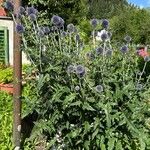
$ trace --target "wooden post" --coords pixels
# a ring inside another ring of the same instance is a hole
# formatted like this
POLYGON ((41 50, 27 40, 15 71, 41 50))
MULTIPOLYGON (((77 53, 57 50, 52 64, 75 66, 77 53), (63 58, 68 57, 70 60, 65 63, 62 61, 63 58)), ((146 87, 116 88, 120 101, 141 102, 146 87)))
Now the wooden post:
MULTIPOLYGON (((14 22, 14 49, 13 54, 14 52, 13 63, 14 79, 14 83, 13 100, 13 141, 15 149, 16 150, 20 150, 21 144, 21 90, 22 82, 21 84, 22 74, 22 54, 20 48, 21 41, 20 38, 19 33, 18 35, 15 31, 15 27, 16 25, 14 22)), ((13 0, 14 6, 14 14, 16 14, 20 5, 21 5, 21 1, 19 0, 13 0)), ((18 22, 18 21, 19 20, 15 21, 18 22)))

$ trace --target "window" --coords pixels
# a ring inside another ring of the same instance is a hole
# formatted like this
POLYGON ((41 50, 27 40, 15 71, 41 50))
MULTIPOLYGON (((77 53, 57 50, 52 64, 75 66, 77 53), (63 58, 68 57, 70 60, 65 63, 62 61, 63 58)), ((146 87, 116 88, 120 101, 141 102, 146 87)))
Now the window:
POLYGON ((7 65, 9 64, 9 47, 8 42, 9 44, 8 40, 9 38, 8 31, 7 27, 0 27, 0 63, 3 63, 7 65))

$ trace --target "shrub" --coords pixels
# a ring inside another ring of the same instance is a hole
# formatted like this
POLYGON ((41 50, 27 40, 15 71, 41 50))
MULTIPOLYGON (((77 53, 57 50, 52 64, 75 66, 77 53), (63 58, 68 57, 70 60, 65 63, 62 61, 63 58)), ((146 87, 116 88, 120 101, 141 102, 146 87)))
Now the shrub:
MULTIPOLYGON (((65 149, 69 150, 76 149, 109 149, 107 150, 119 149, 142 150, 150 148, 149 123, 149 101, 150 91, 149 82, 150 76, 146 76, 146 81, 143 80, 143 74, 147 64, 149 63, 149 59, 146 59, 141 73, 138 67, 138 60, 139 58, 135 52, 130 50, 129 42, 127 41, 118 49, 113 49, 110 40, 108 25, 101 37, 102 40, 98 42, 95 41, 95 34, 93 34, 92 45, 90 45, 90 50, 86 55, 83 55, 85 46, 79 36, 79 34, 73 24, 69 24, 66 31, 64 28, 64 20, 58 16, 53 16, 50 27, 44 27, 39 25, 37 20, 30 20, 29 16, 23 15, 21 16, 22 25, 17 30, 22 37, 24 46, 24 50, 31 62, 33 69, 38 70, 35 74, 35 79, 30 81, 29 94, 25 95, 23 101, 26 105, 26 114, 32 118, 32 115, 36 114, 36 121, 30 137, 28 140, 31 141, 31 145, 38 146, 42 146, 48 149, 65 149), (32 41, 28 41, 28 36, 32 37, 32 41), (24 27, 23 22, 29 23, 24 27)), ((96 31, 95 26, 93 26, 93 30, 96 31)))
POLYGON ((11 140, 12 136, 12 111, 13 113, 12 106, 12 96, 9 95, 5 93, 0 91, 0 121, 1 119, 0 124, 0 149, 5 150, 9 149, 13 149, 12 144, 12 138, 11 140))
POLYGON ((0 69, 0 83, 11 83, 13 80, 13 72, 12 68, 3 68, 5 69, 0 69))

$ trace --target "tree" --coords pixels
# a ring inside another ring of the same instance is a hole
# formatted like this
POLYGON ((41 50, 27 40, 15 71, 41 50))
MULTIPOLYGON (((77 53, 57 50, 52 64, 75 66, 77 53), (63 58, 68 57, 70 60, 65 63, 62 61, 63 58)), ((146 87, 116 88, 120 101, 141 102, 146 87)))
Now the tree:
POLYGON ((42 0, 26 0, 28 1, 24 1, 23 3, 24 7, 26 5, 33 5, 37 7, 40 12, 44 12, 44 13, 47 18, 51 18, 53 14, 58 15, 59 15, 63 18, 64 18, 67 23, 77 23, 79 22, 81 18, 85 18, 86 16, 88 7, 87 6, 87 0, 46 0, 48 1, 42 0))
POLYGON ((90 5, 89 10, 88 17, 91 18, 99 18, 97 19, 105 18, 109 18, 113 16, 118 14, 118 11, 123 9, 124 7, 128 5, 127 1, 125 0, 89 0, 89 7, 90 5))
POLYGON ((119 15, 113 17, 111 20, 111 26, 113 30, 114 34, 114 39, 116 40, 123 39, 126 35, 130 35, 131 36, 134 43, 139 44, 149 44, 150 42, 150 27, 149 29, 150 23, 150 13, 143 9, 140 9, 136 7, 128 7, 127 9, 122 12, 121 11, 119 15))

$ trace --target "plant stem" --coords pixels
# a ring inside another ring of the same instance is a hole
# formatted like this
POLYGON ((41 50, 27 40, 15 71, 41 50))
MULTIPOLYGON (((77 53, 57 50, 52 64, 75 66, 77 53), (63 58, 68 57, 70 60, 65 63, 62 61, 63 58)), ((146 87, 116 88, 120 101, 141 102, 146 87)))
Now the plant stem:
POLYGON ((143 68, 143 69, 137 82, 138 85, 140 81, 145 70, 147 63, 146 61, 143 68))

